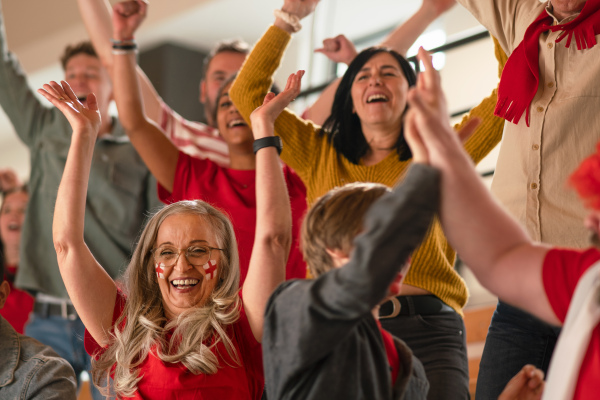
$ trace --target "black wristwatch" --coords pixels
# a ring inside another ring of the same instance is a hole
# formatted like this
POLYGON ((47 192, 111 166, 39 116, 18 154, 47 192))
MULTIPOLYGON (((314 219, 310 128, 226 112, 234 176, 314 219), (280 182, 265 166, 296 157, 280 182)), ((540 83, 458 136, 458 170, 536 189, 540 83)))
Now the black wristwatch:
POLYGON ((281 154, 282 148, 282 139, 278 136, 263 137, 265 138, 256 139, 253 143, 253 150, 255 154, 261 149, 267 147, 275 147, 280 155, 281 154))

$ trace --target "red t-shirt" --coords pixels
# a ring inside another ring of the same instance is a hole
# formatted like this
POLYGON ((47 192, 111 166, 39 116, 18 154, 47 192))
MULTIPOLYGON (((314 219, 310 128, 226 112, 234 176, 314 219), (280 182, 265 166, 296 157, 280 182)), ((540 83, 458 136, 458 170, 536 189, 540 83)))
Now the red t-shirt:
MULTIPOLYGON (((159 198, 167 204, 183 200, 190 200, 201 199, 222 210, 229 216, 233 225, 238 245, 241 275, 240 286, 242 285, 246 277, 255 236, 256 220, 256 175, 255 170, 236 170, 220 166, 211 160, 192 157, 180 151, 177 165, 172 194, 159 184, 158 189, 159 198)), ((306 278, 306 266, 298 246, 300 227, 307 207, 306 202, 306 189, 300 178, 288 167, 284 165, 283 170, 289 194, 292 213, 292 244, 286 268, 286 279, 306 278)))
POLYGON ((376 320, 378 326, 380 331, 388 360, 390 368, 392 387, 396 381, 399 371, 399 357, 394 341, 393 336, 387 331, 383 328, 379 320, 376 320))
POLYGON ((24 334, 24 328, 28 320, 34 304, 34 298, 27 292, 17 288, 13 284, 13 279, 18 268, 14 266, 6 266, 4 279, 9 283, 10 291, 3 308, 0 311, 0 315, 6 319, 18 333, 24 334))
MULTIPOLYGON (((565 321, 568 309, 577 284, 582 275, 593 265, 600 260, 600 253, 597 249, 579 250, 553 249, 547 253, 543 267, 543 282, 546 294, 555 314, 561 322, 565 321)), ((573 399, 578 400, 598 399, 600 391, 600 326, 596 326, 592 334, 589 345, 581 366, 573 399)))
MULTIPOLYGON (((261 399, 264 386, 264 376, 262 358, 262 345, 256 341, 252 332, 243 307, 241 307, 239 320, 226 329, 241 362, 242 366, 238 366, 233 359, 229 357, 226 349, 221 341, 214 352, 219 360, 219 368, 216 374, 193 374, 181 363, 171 364, 165 363, 155 356, 154 349, 139 367, 139 373, 142 377, 137 386, 137 391, 131 399, 171 399, 184 400, 188 399, 207 400, 217 399, 224 400, 257 400, 261 399)), ((85 348, 88 354, 97 356, 104 350, 86 330, 84 340, 85 348)), ((113 325, 123 311, 126 301, 121 292, 118 293, 113 316, 113 325)))

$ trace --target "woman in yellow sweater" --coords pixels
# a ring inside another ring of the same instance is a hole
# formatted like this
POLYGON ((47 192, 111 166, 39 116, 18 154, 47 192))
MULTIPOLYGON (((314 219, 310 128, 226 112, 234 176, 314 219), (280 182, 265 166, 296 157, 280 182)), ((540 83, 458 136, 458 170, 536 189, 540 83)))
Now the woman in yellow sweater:
MULTIPOLYGON (((407 108, 406 95, 409 86, 414 84, 414 73, 400 55, 386 49, 372 48, 364 51, 351 63, 336 92, 331 116, 322 129, 286 110, 277 119, 275 129, 283 142, 282 160, 296 171, 306 185, 309 204, 334 187, 357 181, 382 183, 391 186, 404 174, 410 164, 411 155, 402 135, 403 116, 407 108)), ((461 315, 468 296, 464 282, 454 269, 455 253, 444 236, 439 221, 435 220, 424 242, 413 256, 411 270, 404 283, 401 296, 383 305, 380 313, 382 325, 407 343, 424 365, 431 385, 429 398, 466 398, 468 394, 468 367, 463 323, 461 315)), ((251 112, 261 103, 272 82, 272 77, 279 64, 292 33, 300 28, 299 20, 313 12, 317 0, 285 0, 282 9, 277 11, 275 22, 257 43, 245 63, 229 93, 241 114, 247 121, 251 112)), ((473 117, 482 118, 482 124, 465 144, 466 150, 477 163, 501 140, 503 121, 493 116, 496 95, 495 90, 491 96, 483 100, 461 124, 473 117)))

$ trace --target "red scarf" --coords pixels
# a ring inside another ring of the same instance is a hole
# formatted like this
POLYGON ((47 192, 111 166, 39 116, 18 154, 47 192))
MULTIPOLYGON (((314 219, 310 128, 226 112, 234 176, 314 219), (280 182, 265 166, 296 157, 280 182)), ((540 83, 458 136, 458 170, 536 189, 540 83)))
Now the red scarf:
POLYGON ((498 99, 494 114, 516 124, 526 110, 526 123, 529 127, 530 104, 537 92, 539 81, 539 56, 538 49, 539 35, 546 31, 563 31, 555 41, 559 44, 566 36, 567 40, 565 46, 569 47, 574 36, 578 50, 590 48, 597 44, 595 35, 600 33, 600 0, 587 0, 580 14, 573 20, 564 24, 552 26, 553 18, 544 10, 538 17, 527 29, 523 39, 508 59, 503 71, 498 90, 498 99))

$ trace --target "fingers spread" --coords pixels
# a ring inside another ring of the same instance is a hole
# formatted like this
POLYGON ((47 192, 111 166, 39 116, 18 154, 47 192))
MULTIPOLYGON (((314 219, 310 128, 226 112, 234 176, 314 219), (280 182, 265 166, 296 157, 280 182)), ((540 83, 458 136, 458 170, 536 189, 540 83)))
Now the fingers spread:
POLYGON ((55 93, 51 93, 46 90, 47 89, 41 88, 36 91, 42 95, 55 106, 58 107, 61 105, 62 101, 55 93))
POLYGON ((263 105, 265 105, 269 103, 272 99, 276 97, 276 96, 273 92, 269 92, 265 97, 263 103, 263 105))
POLYGON ((429 159, 427 149, 422 139, 416 126, 416 120, 415 122, 416 115, 415 111, 410 108, 406 115, 405 126, 405 138, 410 148, 413 155, 413 162, 422 163, 429 163, 429 159))
POLYGON ((43 87, 46 91, 47 92, 58 99, 59 98, 64 97, 62 92, 62 88, 56 82, 52 81, 50 83, 46 84, 43 85, 43 87))
POLYGON ((87 97, 86 100, 87 108, 92 111, 98 111, 98 106, 97 99, 94 93, 90 93, 87 97))
POLYGON ((78 98, 73 91, 69 84, 65 81, 61 81, 61 88, 65 94, 67 98, 74 102, 75 103, 81 104, 78 98))
POLYGON ((424 71, 420 74, 423 74, 423 78, 424 88, 427 90, 431 90, 439 86, 440 79, 438 73, 433 66, 431 54, 422 47, 420 47, 418 53, 418 59, 422 62, 424 66, 424 71))

